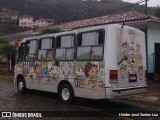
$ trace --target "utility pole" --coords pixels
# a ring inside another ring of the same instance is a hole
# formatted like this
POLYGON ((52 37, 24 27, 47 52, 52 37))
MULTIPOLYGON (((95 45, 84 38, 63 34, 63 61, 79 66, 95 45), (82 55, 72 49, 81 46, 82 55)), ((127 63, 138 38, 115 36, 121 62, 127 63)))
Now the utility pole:
MULTIPOLYGON (((148 77, 148 26, 146 24, 145 29, 145 38, 146 46, 145 44, 146 48, 146 56, 147 60, 146 58, 147 68, 147 79, 148 77)), ((145 0, 145 14, 148 15, 148 1, 150 0, 145 0)))
POLYGON ((145 0, 145 10, 146 16, 148 13, 148 1, 150 0, 145 0))

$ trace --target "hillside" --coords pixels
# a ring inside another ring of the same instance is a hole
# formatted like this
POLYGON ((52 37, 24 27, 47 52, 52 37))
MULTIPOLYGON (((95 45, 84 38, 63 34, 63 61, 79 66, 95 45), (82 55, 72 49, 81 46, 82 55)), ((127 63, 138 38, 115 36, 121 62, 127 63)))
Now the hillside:
POLYGON ((37 18, 41 17, 54 19, 58 22, 67 22, 75 20, 83 19, 97 16, 106 15, 108 11, 112 10, 113 9, 122 7, 126 5, 127 3, 122 2, 119 0, 112 0, 111 2, 107 1, 101 2, 83 2, 80 0, 0 0, 0 7, 2 7, 13 10, 13 11, 17 11, 21 14, 31 15, 37 18))
POLYGON ((102 2, 84 2, 80 0, 0 0, 0 7, 19 12, 21 16, 22 15, 30 15, 35 17, 36 18, 42 18, 40 17, 54 19, 59 23, 66 22, 83 19, 99 16, 110 14, 117 12, 117 8, 119 12, 128 10, 133 9, 144 10, 144 6, 134 5, 134 7, 128 6, 130 7, 125 7, 133 4, 123 2, 120 0, 106 0, 102 2), (124 9, 119 9, 119 8, 123 8, 124 9))

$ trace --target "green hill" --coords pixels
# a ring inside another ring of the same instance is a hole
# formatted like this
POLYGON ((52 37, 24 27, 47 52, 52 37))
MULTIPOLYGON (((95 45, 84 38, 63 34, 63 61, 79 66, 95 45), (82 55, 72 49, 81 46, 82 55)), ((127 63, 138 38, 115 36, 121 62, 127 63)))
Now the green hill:
MULTIPOLYGON (((21 16, 22 15, 30 15, 35 17, 36 18, 42 18, 40 17, 54 19, 59 23, 66 22, 94 17, 99 16, 116 13, 117 12, 125 11, 133 9, 133 10, 137 10, 144 11, 144 6, 134 5, 133 7, 133 4, 123 2, 120 0, 105 0, 102 2, 84 2, 81 0, 0 0, 0 7, 19 12, 21 16)), ((154 13, 154 9, 149 12, 154 13)), ((157 11, 157 15, 159 15, 158 13, 157 11)))

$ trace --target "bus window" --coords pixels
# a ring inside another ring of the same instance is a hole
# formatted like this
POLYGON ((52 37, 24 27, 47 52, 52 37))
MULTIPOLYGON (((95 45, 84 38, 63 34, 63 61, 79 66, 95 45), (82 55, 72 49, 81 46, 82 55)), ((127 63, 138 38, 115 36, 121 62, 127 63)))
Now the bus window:
POLYGON ((36 52, 36 40, 32 40, 34 41, 30 41, 29 50, 29 54, 35 54, 36 52))
POLYGON ((101 31, 96 31, 84 33, 80 33, 78 34, 77 49, 77 60, 102 60, 103 58, 103 52, 104 36, 104 31, 100 30, 101 31))
POLYGON ((67 35, 63 36, 58 36, 56 40, 56 55, 55 59, 58 60, 73 60, 74 58, 74 51, 75 51, 74 47, 75 41, 74 43, 75 39, 75 36, 73 35, 67 35))
POLYGON ((35 40, 29 40, 31 41, 27 41, 25 44, 25 48, 24 46, 25 50, 25 59, 28 60, 36 60, 36 47, 37 41, 35 40))
POLYGON ((38 56, 38 60, 42 61, 47 60, 53 60, 54 56, 54 38, 43 38, 39 40, 39 47, 38 56))

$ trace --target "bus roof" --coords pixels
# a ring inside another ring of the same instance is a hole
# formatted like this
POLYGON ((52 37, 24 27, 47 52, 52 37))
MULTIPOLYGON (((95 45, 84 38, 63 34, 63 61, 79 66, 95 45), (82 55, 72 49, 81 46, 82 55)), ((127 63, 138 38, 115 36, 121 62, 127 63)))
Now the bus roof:
MULTIPOLYGON (((72 34, 76 34, 80 32, 85 32, 95 30, 104 29, 110 26, 110 27, 114 27, 112 26, 120 28, 122 25, 118 24, 108 24, 110 25, 105 25, 93 26, 84 28, 80 28, 75 30, 67 31, 58 33, 50 34, 41 35, 32 37, 25 38, 20 42, 22 43, 26 42, 28 40, 38 39, 38 40, 42 38, 49 37, 55 37, 61 35, 72 34)), ((126 27, 134 29, 133 27, 125 26, 126 27)), ((139 30, 139 32, 143 32, 141 31, 139 30)))

